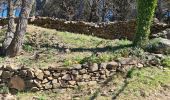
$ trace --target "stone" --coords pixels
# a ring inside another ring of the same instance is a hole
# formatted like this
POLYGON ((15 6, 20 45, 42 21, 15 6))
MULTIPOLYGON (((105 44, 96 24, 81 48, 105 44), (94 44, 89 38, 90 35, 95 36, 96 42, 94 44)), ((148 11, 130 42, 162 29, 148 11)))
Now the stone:
POLYGON ((121 65, 137 65, 138 63, 138 61, 134 58, 120 58, 119 61, 121 65))
POLYGON ((77 75, 75 78, 75 80, 80 81, 82 80, 82 75, 77 75))
POLYGON ((100 73, 98 74, 104 75, 106 73, 104 72, 106 71, 102 70, 98 72, 100 73))
POLYGON ((148 49, 151 49, 150 52, 158 54, 170 54, 170 40, 168 39, 158 38, 156 38, 150 41, 155 41, 157 42, 153 44, 149 44, 148 46, 148 49), (155 44, 156 44, 156 45, 155 46, 155 44))
POLYGON ((106 79, 106 76, 105 75, 101 75, 100 78, 101 79, 106 79))
POLYGON ((48 80, 52 81, 53 79, 53 77, 47 77, 48 80))
POLYGON ((89 84, 86 82, 77 82, 78 87, 79 86, 84 86, 89 84))
POLYGON ((34 81, 33 79, 34 84, 38 87, 41 88, 42 87, 41 82, 41 81, 35 79, 34 81))
POLYGON ((119 67, 117 70, 121 72, 127 72, 133 68, 135 66, 129 65, 126 65, 119 67))
POLYGON ((0 72, 0 78, 2 75, 3 71, 1 69, 0 72))
POLYGON ((7 71, 3 71, 2 74, 2 78, 5 79, 11 78, 11 77, 13 74, 13 72, 7 71))
POLYGON ((159 43, 160 42, 159 44, 162 45, 163 48, 157 48, 160 49, 164 49, 162 52, 169 54, 170 54, 170 40, 166 39, 162 39, 164 38, 160 39, 159 43))
POLYGON ((5 69, 9 71, 12 71, 14 68, 14 66, 10 65, 6 65, 5 69))
POLYGON ((91 81, 95 81, 96 79, 96 77, 91 77, 91 81))
POLYGON ((73 65, 74 69, 80 70, 81 68, 82 70, 82 65, 80 64, 77 64, 73 65))
POLYGON ((106 96, 106 97, 110 95, 106 92, 108 91, 102 91, 101 96, 106 96))
POLYGON ((110 76, 110 71, 106 70, 105 71, 107 77, 110 76))
POLYGON ((44 75, 47 77, 51 75, 50 71, 44 71, 44 75))
POLYGON ((81 75, 87 73, 87 70, 86 69, 83 69, 79 70, 79 71, 81 75))
POLYGON ((66 53, 70 53, 72 51, 68 48, 66 48, 65 51, 66 53))
POLYGON ((46 77, 42 82, 42 84, 48 83, 48 79, 46 77))
POLYGON ((90 79, 90 75, 85 74, 84 73, 82 78, 85 79, 90 79))
POLYGON ((115 70, 115 72, 118 66, 118 63, 114 61, 110 62, 109 62, 106 67, 107 70, 115 70))
POLYGON ((88 82, 88 85, 91 86, 96 86, 97 84, 97 82, 95 81, 92 81, 88 82))
POLYGON ((27 70, 27 73, 28 77, 33 78, 35 77, 34 73, 32 69, 28 69, 30 70, 27 70))
POLYGON ((38 87, 32 87, 31 90, 31 92, 36 92, 40 90, 38 87))
POLYGON ((53 85, 49 82, 45 84, 44 88, 47 89, 52 89, 53 85))
POLYGON ((153 54, 154 56, 160 59, 164 59, 166 57, 162 54, 153 54))
POLYGON ((60 75, 60 73, 55 73, 57 72, 53 73, 53 77, 56 78, 58 78, 60 75))
POLYGON ((76 81, 68 81, 68 82, 69 85, 73 85, 73 87, 76 83, 76 81))
POLYGON ((100 69, 106 69, 107 63, 101 63, 100 65, 100 69))
POLYGON ((53 89, 59 88, 60 86, 60 84, 57 79, 54 79, 52 82, 53 89))
POLYGON ((143 68, 145 66, 143 64, 139 63, 138 62, 137 68, 143 68))
POLYGON ((67 82, 64 80, 59 80, 60 86, 64 88, 67 88, 68 86, 68 82, 67 82))
POLYGON ((20 75, 25 76, 27 76, 27 70, 22 70, 18 73, 20 73, 20 75))
POLYGON ((8 93, 9 94, 0 94, 0 100, 17 100, 17 97, 8 93))
POLYGON ((84 64, 82 64, 82 68, 88 68, 88 64, 86 63, 84 64))
POLYGON ((20 77, 19 76, 15 76, 11 78, 9 83, 9 87, 15 89, 19 90, 20 91, 24 90, 25 88, 25 84, 24 80, 20 77))
POLYGON ((44 76, 44 74, 42 70, 36 69, 35 71, 35 75, 39 80, 43 80, 44 76))
POLYGON ((64 80, 70 81, 71 80, 71 76, 69 74, 65 74, 62 78, 64 80))
POLYGON ((97 63, 95 63, 90 66, 89 67, 90 71, 93 72, 98 71, 99 68, 97 63))
POLYGON ((74 75, 78 75, 80 73, 76 70, 72 70, 72 74, 74 75))

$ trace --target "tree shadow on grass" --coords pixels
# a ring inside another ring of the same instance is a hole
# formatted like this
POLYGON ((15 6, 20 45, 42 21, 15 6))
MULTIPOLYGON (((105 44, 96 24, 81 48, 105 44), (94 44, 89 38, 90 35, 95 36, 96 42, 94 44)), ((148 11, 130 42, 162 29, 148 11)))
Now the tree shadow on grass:
POLYGON ((112 51, 112 52, 117 50, 125 48, 132 47, 132 44, 128 44, 130 45, 123 45, 117 46, 111 47, 113 46, 107 46, 102 48, 98 47, 94 48, 71 48, 70 50, 73 52, 84 52, 88 51, 93 52, 101 52, 112 51))
POLYGON ((60 52, 64 52, 64 50, 68 49, 72 52, 101 52, 112 51, 113 52, 120 49, 131 47, 134 45, 130 44, 127 44, 129 45, 125 45, 113 46, 114 47, 110 46, 102 47, 88 48, 69 48, 56 46, 42 45, 40 46, 43 48, 51 49, 55 49, 59 51, 60 52))
MULTIPOLYGON (((112 100, 116 100, 119 95, 123 92, 129 83, 128 82, 128 78, 129 78, 133 77, 131 76, 133 71, 134 71, 134 68, 133 68, 129 70, 126 74, 122 85, 120 89, 118 89, 114 94, 113 92, 112 100)), ((101 87, 103 87, 97 89, 95 93, 91 96, 89 100, 95 100, 98 96, 102 90, 102 89, 103 88, 106 88, 107 88, 107 84, 112 81, 114 80, 114 76, 118 74, 122 74, 123 76, 123 73, 118 72, 114 74, 101 84, 101 87)))

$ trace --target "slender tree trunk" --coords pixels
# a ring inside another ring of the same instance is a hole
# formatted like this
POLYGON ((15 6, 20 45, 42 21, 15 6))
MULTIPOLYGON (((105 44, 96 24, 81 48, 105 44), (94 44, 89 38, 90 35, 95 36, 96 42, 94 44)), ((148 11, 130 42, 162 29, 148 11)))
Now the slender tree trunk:
POLYGON ((138 8, 137 23, 137 29, 134 41, 133 40, 134 45, 138 46, 139 47, 145 47, 148 42, 150 33, 150 28, 153 20, 155 9, 157 4, 157 0, 137 0, 138 4, 138 8))
POLYGON ((162 5, 162 0, 158 0, 158 16, 157 16, 159 20, 160 21, 161 21, 163 16, 162 5))
POLYGON ((22 0, 22 6, 20 15, 19 20, 17 23, 16 31, 14 35, 14 39, 12 41, 10 45, 7 49, 7 56, 12 57, 16 57, 14 56, 18 55, 21 50, 23 42, 23 39, 26 31, 28 20, 29 15, 33 4, 34 2, 34 0, 22 0))
POLYGON ((14 36, 14 30, 15 32, 14 25, 14 13, 13 15, 14 9, 14 5, 12 0, 8 0, 8 6, 9 4, 8 9, 8 27, 7 32, 5 36, 5 37, 2 47, 2 53, 5 54, 6 49, 7 49, 11 42, 14 36))

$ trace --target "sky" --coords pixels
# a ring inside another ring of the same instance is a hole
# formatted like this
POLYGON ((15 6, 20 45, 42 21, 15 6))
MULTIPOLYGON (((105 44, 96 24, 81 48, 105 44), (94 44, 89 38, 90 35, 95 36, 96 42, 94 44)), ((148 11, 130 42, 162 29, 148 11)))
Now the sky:
MULTIPOLYGON (((0 18, 7 17, 7 4, 4 4, 0 5, 0 6, 2 9, 0 12, 0 18)), ((15 18, 16 17, 18 17, 20 13, 20 8, 16 8, 14 11, 15 18)))

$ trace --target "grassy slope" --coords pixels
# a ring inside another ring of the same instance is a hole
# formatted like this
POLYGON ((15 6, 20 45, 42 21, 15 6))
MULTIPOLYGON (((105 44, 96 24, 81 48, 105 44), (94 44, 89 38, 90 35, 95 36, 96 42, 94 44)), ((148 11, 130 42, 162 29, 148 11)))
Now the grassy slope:
MULTIPOLYGON (((129 56, 129 50, 132 51, 134 50, 130 48, 124 48, 127 44, 131 44, 131 42, 126 40, 106 40, 99 38, 77 34, 74 34, 66 32, 59 32, 55 30, 51 30, 33 26, 29 26, 27 32, 25 39, 24 50, 24 54, 19 56, 15 58, 0 58, 0 64, 10 63, 14 65, 19 65, 23 64, 29 67, 46 67, 50 66, 63 65, 68 66, 75 63, 79 63, 83 61, 91 60, 95 62, 106 61, 122 56, 129 56), (52 46, 58 44, 60 44, 65 46, 65 47, 69 48, 74 51, 70 53, 64 53, 62 49, 57 47, 52 46), (40 57, 37 61, 31 59, 35 51, 41 52, 40 57), (100 57, 91 56, 94 52, 100 53, 100 57), (37 47, 40 46, 40 48, 37 47)), ((149 67, 141 70, 135 70, 131 73, 129 78, 127 80, 127 86, 123 90, 118 96, 117 99, 124 100, 126 99, 131 100, 151 98, 159 98, 155 94, 159 94, 164 97, 169 96, 170 86, 170 73, 169 69, 161 70, 155 67, 149 67), (165 92, 159 92, 163 90, 165 92)), ((37 100, 56 100, 56 98, 65 100, 69 98, 73 98, 75 94, 80 94, 78 93, 84 94, 78 98, 82 100, 88 100, 94 95, 98 88, 102 90, 97 96, 97 100, 109 100, 120 90, 121 90, 124 84, 124 78, 120 75, 114 76, 114 79, 110 82, 103 89, 100 85, 92 87, 79 87, 73 90, 71 89, 63 90, 58 90, 56 94, 49 91, 45 91, 36 93, 18 93, 17 96, 20 100, 30 100, 34 97, 39 99, 37 100), (109 96, 101 96, 100 94, 105 91, 109 96), (113 88, 116 91, 109 91, 113 88)), ((170 66, 170 59, 168 58, 164 61, 164 65, 168 67, 170 66)), ((0 31, 0 40, 2 43, 4 31, 0 31)), ((133 53, 138 53, 137 51, 133 53)))
MULTIPOLYGON (((23 54, 17 57, 11 59, 9 58, 1 58, 0 56, 0 63, 9 62, 14 66, 23 65, 30 67, 38 67, 45 68, 50 66, 54 67, 63 66, 69 66, 73 64, 82 62, 84 58, 89 57, 95 52, 101 53, 99 59, 95 62, 102 61, 107 61, 115 58, 121 54, 113 54, 113 50, 117 51, 116 50, 116 46, 123 47, 123 46, 131 43, 130 41, 124 40, 117 40, 111 41, 113 40, 107 40, 95 37, 77 34, 70 33, 66 32, 59 32, 55 30, 47 29, 34 26, 28 26, 27 32, 25 38, 25 42, 23 47, 24 49, 23 54), (35 52, 40 52, 37 60, 33 59, 34 58, 33 56, 35 52), (65 49, 64 48, 70 48, 68 49, 72 51, 71 53, 64 53, 65 49), (61 45, 65 46, 62 49, 61 45)), ((0 40, 2 44, 4 33, 6 32, 2 31, 0 33, 0 40)), ((96 60, 95 56, 93 60, 96 60)))

